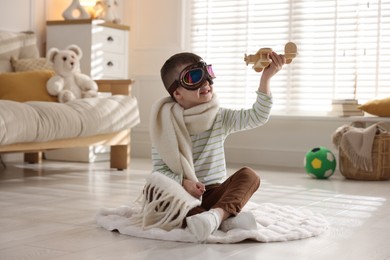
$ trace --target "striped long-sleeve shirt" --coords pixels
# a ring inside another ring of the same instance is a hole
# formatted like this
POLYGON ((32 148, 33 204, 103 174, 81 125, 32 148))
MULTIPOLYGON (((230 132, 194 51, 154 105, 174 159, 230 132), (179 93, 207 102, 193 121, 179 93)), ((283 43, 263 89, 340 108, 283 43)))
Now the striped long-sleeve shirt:
MULTIPOLYGON (((191 135, 192 145, 193 165, 194 163, 195 173, 199 181, 206 185, 223 182, 226 177, 226 166, 224 148, 224 142, 227 136, 232 133, 257 127, 263 125, 268 121, 270 112, 272 105, 272 97, 257 91, 257 100, 250 109, 235 110, 223 108, 219 108, 214 124, 210 129, 198 135, 191 135)), ((175 180, 181 184, 184 176, 172 172, 169 168, 162 160, 157 150, 152 146, 152 153, 153 171, 157 171, 175 180)))

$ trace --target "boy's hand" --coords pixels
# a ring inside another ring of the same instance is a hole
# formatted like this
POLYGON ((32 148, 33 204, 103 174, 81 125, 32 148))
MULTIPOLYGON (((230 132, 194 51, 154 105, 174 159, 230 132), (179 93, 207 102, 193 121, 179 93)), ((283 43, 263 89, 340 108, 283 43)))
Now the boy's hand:
POLYGON ((281 70, 283 66, 286 62, 286 59, 284 55, 278 55, 277 53, 273 52, 271 52, 270 57, 272 61, 269 66, 264 69, 262 76, 263 78, 268 79, 272 78, 275 74, 281 70))
POLYGON ((281 70, 283 66, 286 62, 286 59, 284 55, 279 55, 275 52, 271 52, 270 57, 272 61, 270 65, 263 70, 258 91, 266 94, 269 95, 271 94, 270 85, 270 80, 275 74, 281 70))
POLYGON ((182 186, 183 184, 184 189, 194 197, 200 199, 203 194, 205 191, 205 186, 203 183, 199 182, 195 182, 187 179, 183 179, 182 186))

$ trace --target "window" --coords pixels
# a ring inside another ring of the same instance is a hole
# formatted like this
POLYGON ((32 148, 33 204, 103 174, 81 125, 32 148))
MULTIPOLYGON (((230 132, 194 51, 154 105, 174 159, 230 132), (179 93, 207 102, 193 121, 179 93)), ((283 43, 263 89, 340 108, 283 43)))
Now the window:
POLYGON ((263 47, 269 47, 279 53, 284 53, 284 45, 290 40, 298 45, 298 57, 272 79, 272 91, 274 99, 274 112, 281 114, 320 113, 330 111, 332 99, 359 99, 359 104, 376 97, 390 96, 390 0, 363 1, 359 0, 234 0, 191 0, 191 23, 190 36, 191 50, 204 58, 208 63, 212 64, 217 77, 215 81, 215 91, 219 94, 222 105, 234 108, 251 105, 254 100, 255 92, 259 83, 260 75, 251 69, 251 63, 247 67, 244 61, 244 53, 253 54, 263 47))

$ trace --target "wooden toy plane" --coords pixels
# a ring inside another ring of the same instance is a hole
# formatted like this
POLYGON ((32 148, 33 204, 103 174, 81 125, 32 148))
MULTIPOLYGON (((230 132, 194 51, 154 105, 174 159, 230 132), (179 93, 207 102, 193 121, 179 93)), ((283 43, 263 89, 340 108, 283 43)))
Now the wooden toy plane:
MULTIPOLYGON (((272 61, 269 56, 273 49, 269 48, 261 48, 256 54, 250 55, 245 54, 244 60, 246 63, 246 65, 250 64, 254 64, 252 68, 257 72, 261 72, 264 68, 268 67, 272 61)), ((285 46, 285 52, 286 64, 290 64, 297 54, 297 48, 296 44, 292 42, 288 42, 285 46)))

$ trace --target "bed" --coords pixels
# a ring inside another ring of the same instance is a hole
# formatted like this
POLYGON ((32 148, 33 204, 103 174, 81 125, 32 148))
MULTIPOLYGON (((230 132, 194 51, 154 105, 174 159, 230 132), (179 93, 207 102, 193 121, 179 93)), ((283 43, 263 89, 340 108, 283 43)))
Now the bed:
POLYGON ((43 151, 55 149, 101 145, 110 145, 110 167, 122 170, 128 168, 130 157, 130 139, 131 129, 139 123, 139 114, 137 100, 131 96, 131 90, 132 80, 96 80, 100 93, 110 93, 105 95, 101 94, 96 98, 79 99, 66 103, 59 103, 46 92, 45 85, 46 81, 52 74, 50 66, 44 58, 39 57, 39 53, 36 43, 36 36, 32 33, 0 32, 0 153, 24 152, 24 161, 30 163, 38 163, 42 161, 43 151))

